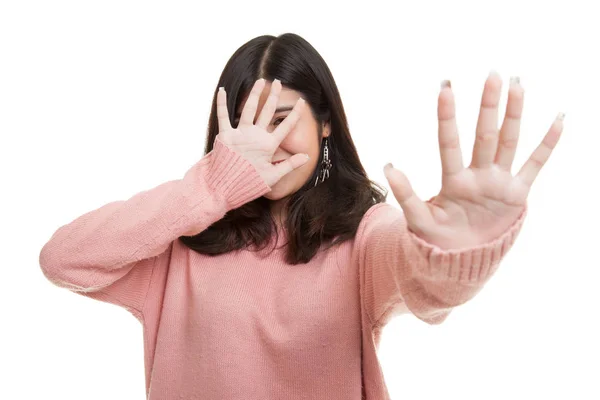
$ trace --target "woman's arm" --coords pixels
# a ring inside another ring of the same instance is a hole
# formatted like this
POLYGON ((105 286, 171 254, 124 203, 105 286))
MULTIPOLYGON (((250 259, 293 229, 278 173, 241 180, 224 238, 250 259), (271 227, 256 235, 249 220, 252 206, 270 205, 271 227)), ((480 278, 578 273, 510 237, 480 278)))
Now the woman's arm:
POLYGON ((136 315, 141 315, 143 303, 149 286, 156 258, 168 251, 174 240, 193 231, 199 233, 224 216, 226 212, 254 199, 271 190, 251 164, 237 152, 232 150, 219 140, 215 140, 214 149, 189 169, 182 179, 169 181, 139 193, 126 200, 110 202, 97 209, 84 214, 68 224, 59 227, 40 251, 39 262, 44 275, 56 285, 82 294, 125 307, 136 315))
POLYGON ((495 272, 501 260, 511 247, 519 232, 526 214, 526 209, 510 228, 497 238, 484 244, 469 248, 444 250, 425 241, 407 228, 406 220, 401 210, 386 203, 374 205, 366 214, 357 233, 353 255, 355 261, 359 264, 361 299, 364 310, 373 326, 380 326, 388 321, 391 316, 403 306, 420 319, 430 324, 440 324, 447 318, 453 308, 466 302, 475 296, 495 272))

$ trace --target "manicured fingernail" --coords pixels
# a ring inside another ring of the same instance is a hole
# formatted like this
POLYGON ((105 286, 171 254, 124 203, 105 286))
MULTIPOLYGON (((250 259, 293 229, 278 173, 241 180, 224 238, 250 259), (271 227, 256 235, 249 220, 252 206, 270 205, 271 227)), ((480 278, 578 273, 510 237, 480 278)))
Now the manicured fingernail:
POLYGON ((517 76, 513 76, 511 77, 510 78, 510 85, 515 85, 520 84, 520 78, 517 76))
POLYGON ((491 69, 493 70, 490 70, 489 75, 488 77, 495 76, 499 76, 499 74, 495 69, 491 69))
POLYGON ((308 160, 309 158, 310 160, 310 156, 308 154, 304 154, 308 160))
POLYGON ((224 89, 225 88, 221 86, 220 88, 219 86, 219 91, 223 91, 224 89))
POLYGON ((556 118, 559 120, 563 121, 565 116, 565 113, 561 112, 559 112, 556 118))
POLYGON ((390 169, 391 168, 393 168, 393 164, 391 162, 389 163, 384 166, 384 170, 386 170, 386 171, 390 169))
POLYGON ((441 89, 445 88, 446 87, 450 87, 451 89, 451 81, 449 80, 443 80, 441 83, 441 89))

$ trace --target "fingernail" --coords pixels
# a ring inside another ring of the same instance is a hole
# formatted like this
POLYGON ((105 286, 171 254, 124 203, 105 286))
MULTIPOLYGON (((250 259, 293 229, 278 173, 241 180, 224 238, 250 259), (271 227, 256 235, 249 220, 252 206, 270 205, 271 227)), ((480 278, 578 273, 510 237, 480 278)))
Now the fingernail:
POLYGON ((384 170, 386 170, 386 171, 390 169, 391 168, 393 168, 393 164, 391 162, 389 163, 384 166, 384 170))
POLYGON ((513 76, 511 77, 510 78, 510 85, 515 85, 520 84, 520 78, 517 76, 513 76))
POLYGON ((310 156, 308 154, 304 154, 308 160, 309 158, 310 160, 310 156))
POLYGON ((441 89, 445 88, 446 87, 452 88, 451 87, 451 81, 449 80, 443 80, 441 83, 441 89))
POLYGON ((495 69, 491 69, 493 70, 490 70, 489 75, 488 77, 495 76, 499 76, 499 74, 495 69))
POLYGON ((565 114, 566 113, 560 112, 559 112, 556 118, 559 120, 562 120, 560 121, 564 120, 565 114))
POLYGON ((223 91, 224 89, 225 88, 221 86, 220 88, 219 86, 219 91, 223 91))

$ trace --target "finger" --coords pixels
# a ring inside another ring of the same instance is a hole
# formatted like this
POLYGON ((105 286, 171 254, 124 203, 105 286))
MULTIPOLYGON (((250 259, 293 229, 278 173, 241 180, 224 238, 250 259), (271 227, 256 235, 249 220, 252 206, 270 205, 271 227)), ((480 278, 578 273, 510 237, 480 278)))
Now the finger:
POLYGON ((251 125, 254 124, 254 120, 256 113, 260 96, 265 85, 265 80, 261 78, 255 82, 242 111, 239 124, 251 125))
POLYGON ((540 145, 535 150, 520 170, 516 177, 530 187, 544 165, 550 156, 560 137, 563 129, 563 121, 564 115, 563 113, 559 113, 540 145))
POLYGON ((384 168, 384 172, 396 199, 403 210, 409 227, 416 232, 420 232, 424 231, 426 226, 431 226, 432 220, 432 216, 427 205, 417 196, 406 176, 400 171, 391 166, 384 168))
POLYGON ((275 79, 271 86, 270 94, 262 109, 257 121, 256 125, 261 127, 266 130, 269 124, 273 117, 277 104, 281 90, 281 84, 279 80, 275 79))
POLYGON ((501 168, 510 172, 515 155, 518 142, 524 98, 524 91, 522 87, 519 83, 519 77, 512 77, 508 93, 508 98, 505 116, 500 132, 497 152, 494 162, 501 168))
POLYGON ((285 118, 276 128, 273 133, 276 140, 278 144, 282 142, 288 134, 298 121, 300 119, 301 113, 306 101, 301 97, 300 97, 294 106, 291 112, 285 118))
POLYGON ((275 165, 273 167, 275 170, 277 175, 281 178, 292 171, 300 167, 308 162, 309 158, 307 154, 298 153, 294 155, 286 160, 275 165))
POLYGON ((500 76, 492 70, 485 83, 481 103, 481 107, 476 129, 476 135, 472 157, 471 166, 478 168, 485 168, 491 166, 494 160, 497 147, 498 137, 498 108, 501 92, 502 82, 500 76))
POLYGON ((218 124, 219 132, 227 131, 232 129, 228 112, 227 105, 226 93, 223 87, 219 87, 217 95, 217 112, 218 124))
POLYGON ((438 137, 442 168, 442 175, 452 175, 457 173, 464 169, 456 120, 455 115, 455 103, 454 98, 449 81, 443 81, 441 90, 438 99, 438 137))

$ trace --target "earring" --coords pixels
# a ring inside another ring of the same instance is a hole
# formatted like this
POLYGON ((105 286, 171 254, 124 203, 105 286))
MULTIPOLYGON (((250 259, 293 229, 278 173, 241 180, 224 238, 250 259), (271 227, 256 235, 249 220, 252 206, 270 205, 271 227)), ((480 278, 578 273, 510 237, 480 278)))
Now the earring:
POLYGON ((321 168, 319 172, 315 182, 315 187, 319 183, 319 179, 322 182, 329 178, 329 172, 332 166, 332 164, 329 158, 328 140, 327 138, 324 138, 324 154, 323 159, 321 163, 321 168))

